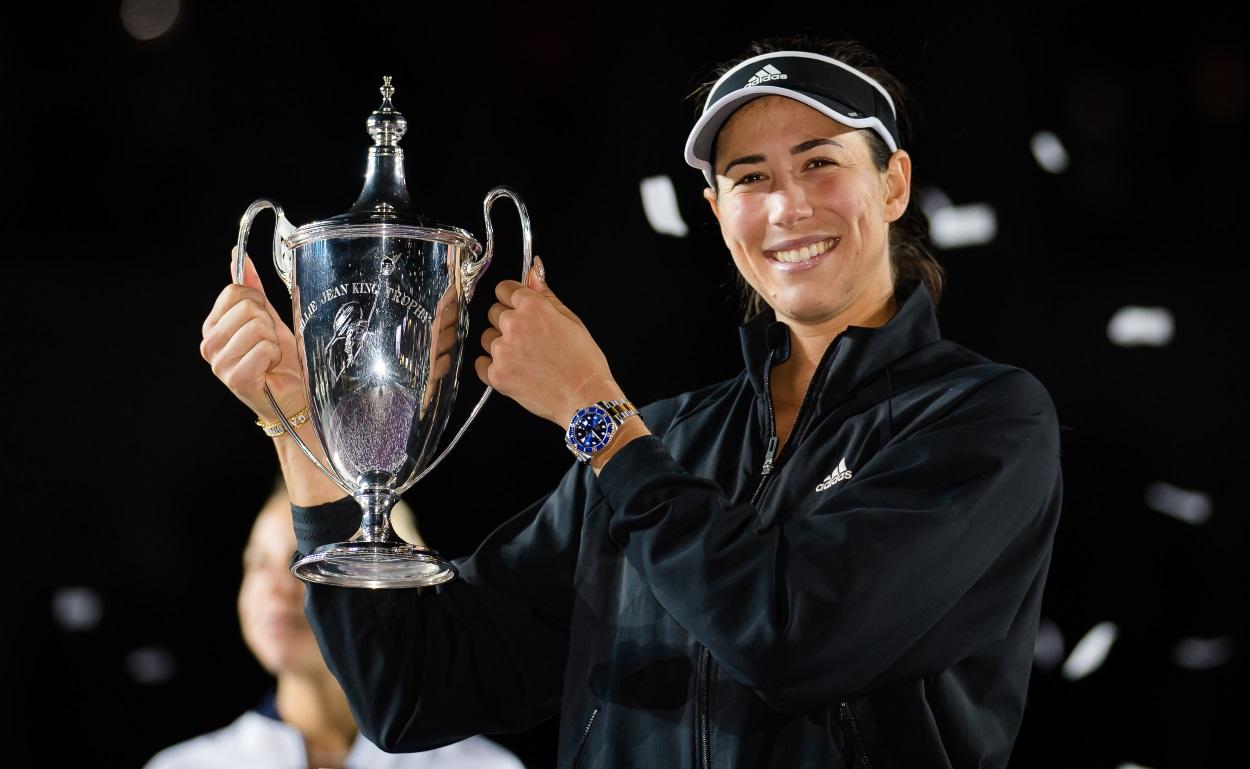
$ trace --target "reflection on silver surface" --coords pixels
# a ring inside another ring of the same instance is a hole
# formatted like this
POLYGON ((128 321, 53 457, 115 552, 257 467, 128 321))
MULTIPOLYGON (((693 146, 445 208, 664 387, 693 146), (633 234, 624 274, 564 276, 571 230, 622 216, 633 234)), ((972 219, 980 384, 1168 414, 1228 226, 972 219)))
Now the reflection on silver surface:
MULTIPOLYGON (((403 492, 437 465, 455 445, 490 393, 489 387, 443 453, 435 455, 455 398, 468 323, 467 303, 493 254, 494 240, 490 217, 491 204, 502 196, 513 200, 521 217, 525 274, 531 262, 531 233, 525 206, 511 190, 493 188, 484 202, 487 249, 462 229, 434 224, 412 211, 403 173, 403 152, 397 145, 408 123, 390 102, 394 89, 387 78, 382 89, 384 103, 366 121, 371 138, 365 187, 348 213, 294 229, 276 204, 262 199, 250 206, 240 226, 239 251, 243 252, 253 218, 267 207, 275 212, 274 264, 291 293, 298 350, 314 427, 330 467, 325 467, 279 412, 279 418, 307 456, 363 507, 361 532, 349 542, 325 546, 295 564, 292 571, 307 581, 358 587, 402 587, 438 584, 456 576, 453 567, 433 551, 399 541, 389 526, 389 510, 403 492)), ((241 259, 235 281, 242 284, 241 259)))

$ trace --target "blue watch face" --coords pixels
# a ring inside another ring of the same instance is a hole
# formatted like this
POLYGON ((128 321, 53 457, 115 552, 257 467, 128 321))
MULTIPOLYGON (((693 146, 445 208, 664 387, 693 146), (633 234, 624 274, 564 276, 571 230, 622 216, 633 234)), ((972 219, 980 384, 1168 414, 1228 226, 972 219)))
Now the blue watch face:
POLYGON ((575 415, 568 433, 569 440, 576 446, 577 450, 587 454, 593 453, 606 446, 615 429, 615 424, 602 409, 595 407, 589 407, 580 411, 575 415))

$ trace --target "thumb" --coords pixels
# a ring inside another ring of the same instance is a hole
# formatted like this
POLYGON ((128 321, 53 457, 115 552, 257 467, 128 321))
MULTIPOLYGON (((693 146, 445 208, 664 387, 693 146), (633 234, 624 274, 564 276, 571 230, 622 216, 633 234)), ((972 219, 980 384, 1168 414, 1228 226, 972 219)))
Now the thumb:
POLYGON ((549 296, 554 296, 547 285, 545 277, 545 268, 539 256, 534 256, 531 268, 526 278, 526 286, 534 290, 549 296))
MULTIPOLYGON (((243 280, 245 285, 258 291, 264 300, 265 307, 277 325, 283 329, 287 328, 286 323, 268 298, 258 272, 253 262, 245 251, 244 258, 243 280)), ((232 250, 231 271, 231 278, 233 282, 237 253, 237 246, 232 250)))
MULTIPOLYGON (((258 291, 265 296, 265 291, 257 270, 254 264, 248 255, 244 252, 243 259, 244 257, 243 280, 245 285, 258 291)), ((236 271, 238 254, 237 255, 237 245, 231 252, 231 278, 233 282, 236 271)), ((268 300, 266 296, 266 304, 268 300)))
POLYGON ((526 286, 542 294, 563 314, 577 321, 576 316, 566 307, 550 288, 546 281, 545 267, 540 257, 535 255, 531 269, 526 281, 526 286))

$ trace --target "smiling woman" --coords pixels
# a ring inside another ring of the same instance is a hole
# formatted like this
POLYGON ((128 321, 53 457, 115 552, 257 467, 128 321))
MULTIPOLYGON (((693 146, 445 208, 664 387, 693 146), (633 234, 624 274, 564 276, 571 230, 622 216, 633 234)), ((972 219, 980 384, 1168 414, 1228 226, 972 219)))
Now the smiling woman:
POLYGON ((725 241, 743 278, 787 323, 836 333, 850 324, 879 326, 892 316, 894 284, 889 261, 888 227, 907 206, 910 189, 910 158, 902 149, 893 154, 886 172, 876 172, 867 145, 858 132, 797 101, 773 94, 759 98, 738 109, 722 128, 717 141, 716 188, 705 193, 720 223, 725 241))
MULTIPOLYGON (((854 134, 867 148, 867 163, 881 175, 892 171, 901 147, 909 142, 912 116, 917 110, 905 85, 884 68, 876 55, 856 41, 795 37, 760 41, 749 47, 745 60, 737 59, 714 68, 713 77, 697 89, 694 95, 704 99, 704 111, 685 148, 688 163, 703 170, 709 183, 709 198, 720 193, 712 160, 718 156, 727 171, 735 158, 727 158, 724 132, 718 130, 725 121, 749 110, 737 108, 761 101, 760 94, 771 93, 785 94, 784 103, 803 104, 830 118, 836 132, 854 134), (734 87, 742 78, 748 82, 760 74, 751 69, 758 59, 761 72, 778 66, 766 61, 782 51, 798 52, 797 63, 805 77, 800 83, 798 71, 768 73, 768 78, 755 82, 750 93, 734 87), (853 98, 858 102, 852 106, 839 101, 853 98)), ((935 304, 941 300, 944 272, 927 245, 928 221, 916 207, 904 205, 902 212, 889 221, 888 238, 892 281, 922 280, 935 304)), ((762 311, 767 304, 742 273, 738 275, 747 320, 762 311)), ((907 156, 907 181, 910 189, 910 160, 907 156)))
MULTIPOLYGON (((537 416, 559 424, 577 461, 553 492, 504 524, 457 566, 461 578, 420 593, 309 586, 306 608, 321 648, 369 738, 389 751, 421 750, 475 733, 523 730, 559 713, 561 767, 1006 766, 1022 717, 1041 602, 1062 495, 1057 418, 1047 390, 1027 371, 994 362, 941 338, 934 311, 942 272, 908 226, 912 160, 903 147, 893 79, 829 54, 864 50, 851 42, 803 48, 776 41, 758 46, 718 77, 686 144, 687 161, 704 172, 726 246, 759 308, 740 329, 745 366, 736 377, 638 409, 627 399, 587 326, 551 291, 540 259, 525 280, 499 283, 475 369, 483 380, 537 416)), ((280 435, 276 446, 293 489, 299 552, 350 536, 360 516, 354 502, 317 477, 315 468, 280 435)), ((280 359, 247 358, 249 344, 228 344, 240 319, 205 323, 207 356, 223 377, 251 362, 246 382, 280 376, 285 356, 269 323, 259 329, 280 359)))

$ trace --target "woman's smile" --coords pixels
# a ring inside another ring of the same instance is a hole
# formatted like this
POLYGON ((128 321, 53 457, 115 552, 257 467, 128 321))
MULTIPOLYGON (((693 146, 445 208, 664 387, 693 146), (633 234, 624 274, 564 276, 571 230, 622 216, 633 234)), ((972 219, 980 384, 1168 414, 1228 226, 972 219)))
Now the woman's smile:
POLYGON ((811 242, 796 244, 784 244, 773 250, 765 250, 765 256, 773 262, 774 269, 785 271, 798 271, 811 269, 817 266, 835 250, 842 240, 839 235, 811 242))

